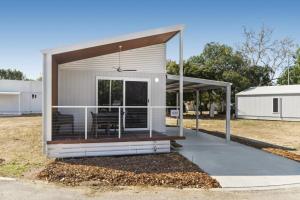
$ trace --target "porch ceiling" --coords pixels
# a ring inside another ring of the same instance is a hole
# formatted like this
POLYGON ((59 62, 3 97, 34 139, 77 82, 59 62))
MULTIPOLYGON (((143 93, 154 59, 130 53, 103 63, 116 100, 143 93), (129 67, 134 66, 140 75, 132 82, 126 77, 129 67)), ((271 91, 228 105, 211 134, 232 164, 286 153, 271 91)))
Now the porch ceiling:
MULTIPOLYGON (((183 77, 183 87, 184 91, 193 91, 198 90, 202 91, 212 89, 224 88, 231 85, 231 83, 227 82, 210 80, 206 79, 195 78, 189 77, 183 77)), ((167 84, 166 88, 167 92, 175 92, 179 91, 179 83, 180 77, 176 75, 173 75, 167 74, 167 84)))

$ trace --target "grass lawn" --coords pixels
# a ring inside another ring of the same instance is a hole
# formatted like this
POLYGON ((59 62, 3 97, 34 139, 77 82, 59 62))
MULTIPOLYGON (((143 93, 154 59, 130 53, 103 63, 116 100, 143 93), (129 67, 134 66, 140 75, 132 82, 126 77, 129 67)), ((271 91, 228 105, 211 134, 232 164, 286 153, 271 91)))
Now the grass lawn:
MULTIPOLYGON (((231 120, 231 131, 233 135, 239 136, 277 145, 297 149, 293 153, 300 155, 300 122, 275 121, 253 120, 249 120, 239 119, 237 120, 231 120)), ((225 119, 215 119, 205 118, 199 120, 199 128, 211 131, 225 132, 225 119)), ((195 128, 195 124, 196 124, 194 119, 184 119, 184 126, 187 128, 195 128)), ((172 118, 167 118, 167 124, 172 125, 176 125, 176 120, 172 118)))
POLYGON ((48 159, 42 153, 42 135, 41 126, 42 120, 41 116, 24 116, 20 117, 0 117, 0 176, 17 177, 38 178, 52 182, 75 186, 83 183, 102 186, 133 186, 137 185, 150 186, 192 187, 201 188, 207 188, 220 187, 219 183, 204 172, 197 166, 182 156, 176 153, 166 154, 140 155, 135 156, 103 157, 53 160, 54 159, 48 159))
POLYGON ((42 120, 41 116, 27 116, 25 117, 0 117, 0 176, 18 177, 29 174, 29 172, 34 171, 38 169, 43 166, 50 161, 42 154, 42 145, 41 124, 42 120))
MULTIPOLYGON (((39 171, 43 169, 47 166, 53 166, 53 160, 46 158, 42 153, 42 143, 41 124, 42 120, 41 116, 24 116, 20 117, 0 117, 0 176, 19 177, 32 177, 39 171)), ((297 150, 292 152, 300 155, 300 122, 271 121, 249 120, 231 120, 231 126, 233 135, 235 135, 257 140, 282 146, 296 149, 297 150)), ((210 119, 206 118, 200 120, 200 128, 206 130, 224 132, 225 124, 225 120, 221 119, 210 119)), ((186 128, 191 128, 195 127, 195 119, 185 119, 184 123, 186 128)), ((167 124, 175 125, 176 121, 175 119, 167 118, 167 124)), ((66 163, 67 165, 71 163, 66 163)))

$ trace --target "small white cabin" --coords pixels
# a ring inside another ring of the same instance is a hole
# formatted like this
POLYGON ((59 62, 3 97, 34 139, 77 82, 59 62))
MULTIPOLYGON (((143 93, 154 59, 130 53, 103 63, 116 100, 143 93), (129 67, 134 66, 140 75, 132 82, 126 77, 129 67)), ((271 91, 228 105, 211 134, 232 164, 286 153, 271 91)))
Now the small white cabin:
POLYGON ((270 86, 256 87, 250 88, 246 90, 236 94, 236 114, 237 118, 253 119, 274 120, 300 121, 300 85, 282 85, 278 86, 270 86))
POLYGON ((33 113, 42 113, 42 81, 34 81, 12 80, 0 80, 0 115, 17 115, 33 113))
POLYGON ((155 153, 163 153, 170 152, 171 141, 184 139, 183 122, 183 108, 183 91, 195 91, 199 96, 199 91, 215 88, 221 88, 226 90, 227 98, 227 117, 226 126, 227 140, 230 140, 230 95, 231 83, 187 77, 183 77, 183 38, 182 34, 184 27, 179 25, 169 27, 165 27, 92 42, 58 48, 42 50, 44 59, 43 78, 43 136, 44 152, 50 157, 73 157, 119 155, 155 153), (166 74, 166 59, 167 42, 176 36, 179 38, 179 65, 180 71, 179 76, 166 74), (169 109, 176 110, 179 128, 173 131, 166 128, 166 116, 169 109), (166 106, 166 92, 177 92, 177 106, 166 106))

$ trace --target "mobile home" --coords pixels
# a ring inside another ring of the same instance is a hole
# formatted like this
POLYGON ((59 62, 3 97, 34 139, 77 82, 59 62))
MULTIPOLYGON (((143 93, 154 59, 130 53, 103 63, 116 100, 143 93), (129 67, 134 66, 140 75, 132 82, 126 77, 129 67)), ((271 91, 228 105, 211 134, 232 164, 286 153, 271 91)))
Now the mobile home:
POLYGON ((42 81, 34 81, 12 80, 0 80, 0 115, 17 115, 33 113, 42 113, 42 81))
POLYGON ((236 94, 236 114, 237 118, 253 119, 274 120, 300 121, 300 85, 282 85, 278 86, 270 86, 256 87, 250 88, 246 90, 236 94))

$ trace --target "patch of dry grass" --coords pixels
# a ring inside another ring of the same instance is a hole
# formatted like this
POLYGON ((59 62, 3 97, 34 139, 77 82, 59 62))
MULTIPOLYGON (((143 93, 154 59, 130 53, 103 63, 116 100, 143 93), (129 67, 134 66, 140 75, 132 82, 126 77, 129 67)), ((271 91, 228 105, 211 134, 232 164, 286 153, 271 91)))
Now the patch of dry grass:
MULTIPOLYGON (((253 120, 249 120, 239 119, 237 120, 231 120, 231 130, 232 134, 238 136, 256 140, 277 145, 290 148, 296 149, 293 153, 300 155, 300 122, 275 121, 253 120)), ((225 132, 225 120, 221 119, 213 119, 205 118, 200 120, 199 128, 204 129, 210 131, 225 132)), ((184 126, 187 128, 195 128, 196 124, 194 119, 184 119, 184 126)), ((167 118, 167 124, 172 125, 176 125, 176 119, 167 118)))
POLYGON ((20 117, 0 117, 0 158, 2 161, 0 164, 0 176, 8 176, 19 177, 27 173, 32 170, 34 170, 43 166, 48 162, 47 158, 42 154, 42 141, 41 124, 42 120, 41 116, 22 116, 20 117))

